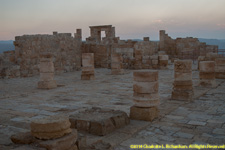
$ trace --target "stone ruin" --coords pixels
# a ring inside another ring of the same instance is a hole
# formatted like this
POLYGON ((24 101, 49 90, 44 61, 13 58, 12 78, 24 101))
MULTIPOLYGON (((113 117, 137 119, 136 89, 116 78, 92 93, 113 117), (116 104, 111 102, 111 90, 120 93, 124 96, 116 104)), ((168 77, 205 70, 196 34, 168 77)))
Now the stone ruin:
POLYGON ((174 58, 182 59, 196 59, 200 56, 206 56, 206 53, 211 52, 217 52, 218 46, 207 45, 204 43, 199 42, 197 38, 178 38, 174 40, 166 34, 164 30, 160 31, 160 42, 150 41, 150 37, 144 37, 143 41, 125 40, 120 40, 120 38, 115 36, 115 28, 111 25, 104 25, 100 26, 90 26, 90 37, 86 38, 86 41, 82 41, 82 33, 81 29, 77 29, 73 37, 70 33, 61 33, 53 32, 53 35, 30 35, 16 36, 14 41, 15 51, 7 51, 0 55, 0 77, 3 78, 28 77, 40 74, 39 63, 40 65, 40 55, 45 52, 51 53, 56 74, 80 70, 82 66, 81 64, 82 60, 82 53, 94 53, 94 66, 97 68, 111 68, 111 64, 112 54, 116 53, 122 56, 121 68, 126 69, 151 69, 166 68, 169 59, 173 60, 174 58), (103 37, 103 33, 105 33, 105 37, 103 37))
POLYGON ((50 54, 44 54, 39 57, 41 57, 40 60, 40 81, 38 83, 38 88, 43 89, 49 89, 56 88, 57 86, 57 84, 55 80, 54 79, 54 65, 52 61, 52 55, 50 54))
POLYGON ((94 66, 94 54, 92 53, 82 53, 82 67, 83 65, 82 70, 81 79, 84 80, 91 80, 95 79, 94 66))
POLYGON ((121 54, 120 54, 115 53, 111 54, 111 74, 116 75, 123 74, 124 72, 124 70, 122 68, 122 59, 123 59, 121 55, 121 54))
POLYGON ((72 150, 85 149, 86 147, 86 140, 78 137, 79 136, 76 129, 72 129, 70 128, 71 124, 68 117, 62 116, 51 116, 49 117, 41 118, 31 122, 30 125, 30 132, 23 133, 19 133, 12 136, 11 135, 11 140, 16 144, 23 144, 36 145, 34 146, 35 150, 37 148, 41 150, 46 150, 44 149, 53 150, 72 150))
POLYGON ((199 85, 201 86, 205 86, 214 87, 215 85, 215 62, 213 61, 203 61, 199 63, 199 76, 200 80, 199 85))
POLYGON ((200 69, 200 63, 203 61, 213 61, 215 64, 215 78, 218 79, 225 79, 225 58, 223 56, 216 53, 215 53, 209 52, 211 53, 207 53, 206 56, 199 56, 198 59, 198 69, 200 69))
POLYGON ((193 99, 193 91, 192 74, 192 61, 190 60, 176 60, 174 63, 174 79, 172 95, 171 99, 176 100, 192 101, 193 99))
POLYGON ((130 118, 136 120, 140 120, 151 121, 157 117, 158 117, 159 113, 158 107, 157 107, 159 104, 158 85, 158 71, 135 71, 133 74, 134 81, 133 85, 133 89, 134 93, 133 92, 133 97, 134 107, 133 105, 130 109, 130 118))
MULTIPOLYGON (((38 83, 38 88, 45 89, 50 89, 58 87, 54 78, 54 74, 73 71, 82 69, 81 80, 91 80, 95 79, 95 68, 111 68, 111 75, 120 74, 124 74, 123 69, 167 69, 170 60, 174 60, 174 78, 171 100, 193 101, 193 97, 194 93, 192 79, 192 60, 180 60, 183 59, 199 59, 199 85, 213 87, 215 83, 215 78, 225 78, 225 59, 217 54, 213 53, 218 50, 218 46, 209 46, 204 43, 199 42, 197 38, 178 38, 174 40, 165 33, 165 31, 160 31, 160 41, 156 42, 150 41, 148 37, 144 37, 143 41, 123 40, 115 36, 115 28, 110 25, 102 26, 90 26, 91 36, 82 42, 81 29, 78 29, 73 38, 70 33, 61 33, 53 32, 53 35, 27 35, 16 37, 14 43, 16 51, 5 52, 0 58, 1 77, 13 78, 16 77, 27 77, 40 74, 40 80, 38 83), (105 37, 102 37, 102 32, 105 32, 105 37)), ((115 130, 130 124, 130 119, 136 120, 152 121, 159 116, 159 105, 160 101, 159 94, 158 71, 140 70, 133 72, 133 101, 134 105, 130 108, 130 118, 129 118, 125 112, 100 108, 92 108, 69 116, 71 117, 49 117, 36 120, 30 123, 31 131, 28 133, 22 133, 12 136, 11 139, 15 144, 35 144, 40 148, 60 150, 85 149, 86 143, 85 138, 79 136, 77 131, 100 136, 104 136, 111 133, 115 130)))

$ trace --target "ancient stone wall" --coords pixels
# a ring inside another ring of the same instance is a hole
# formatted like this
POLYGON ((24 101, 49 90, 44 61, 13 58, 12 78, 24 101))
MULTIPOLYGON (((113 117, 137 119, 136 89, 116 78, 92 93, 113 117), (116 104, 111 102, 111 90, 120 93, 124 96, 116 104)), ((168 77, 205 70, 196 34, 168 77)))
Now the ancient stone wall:
POLYGON ((189 59, 197 59, 199 55, 200 56, 204 56, 209 52, 217 52, 218 50, 218 46, 212 45, 206 45, 206 43, 201 42, 196 38, 189 37, 185 38, 181 38, 173 39, 165 33, 165 30, 161 30, 160 33, 160 42, 159 47, 160 51, 164 51, 168 54, 170 58, 189 59))
POLYGON ((94 53, 94 63, 96 68, 107 68, 109 67, 110 53, 110 46, 101 44, 94 44, 83 42, 81 48, 82 53, 94 53))
POLYGON ((81 30, 76 30, 80 32, 75 34, 75 38, 70 35, 72 34, 68 33, 60 33, 54 32, 53 35, 27 35, 19 36, 15 37, 15 43, 14 41, 15 49, 15 57, 16 65, 17 63, 20 67, 20 76, 23 77, 32 76, 38 74, 39 74, 39 68, 40 54, 47 52, 52 54, 53 56, 53 61, 56 73, 66 72, 76 70, 80 68, 81 66, 81 53, 80 49, 81 43, 81 30))
POLYGON ((15 51, 6 51, 2 54, 0 54, 0 78, 12 78, 19 77, 20 75, 20 66, 16 64, 15 57, 15 51))

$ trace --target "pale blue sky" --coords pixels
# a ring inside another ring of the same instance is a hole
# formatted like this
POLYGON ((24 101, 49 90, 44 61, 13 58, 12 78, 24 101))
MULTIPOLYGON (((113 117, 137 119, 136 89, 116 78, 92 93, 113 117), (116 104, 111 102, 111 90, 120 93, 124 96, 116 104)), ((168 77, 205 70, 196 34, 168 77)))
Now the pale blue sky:
POLYGON ((52 34, 52 31, 74 33, 77 28, 82 28, 83 38, 89 37, 89 26, 96 25, 105 25, 110 24, 116 27, 116 36, 120 36, 121 39, 134 38, 143 38, 144 36, 148 36, 153 40, 159 40, 159 30, 163 29, 167 31, 168 34, 174 38, 191 36, 196 37, 225 39, 225 0, 0 0, 0 40, 13 40, 15 36, 26 34, 52 34))

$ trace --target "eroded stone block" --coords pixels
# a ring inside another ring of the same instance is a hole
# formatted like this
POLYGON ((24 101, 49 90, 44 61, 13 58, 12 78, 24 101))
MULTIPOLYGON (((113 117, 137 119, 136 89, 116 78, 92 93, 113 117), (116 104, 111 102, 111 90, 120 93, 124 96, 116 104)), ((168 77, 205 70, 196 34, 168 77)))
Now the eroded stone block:
POLYGON ((60 138, 56 139, 43 141, 39 143, 40 147, 47 148, 45 149, 52 150, 72 150, 77 149, 76 143, 77 139, 77 130, 73 129, 71 133, 64 136, 60 138))
POLYGON ((113 131, 117 128, 120 128, 128 124, 129 124, 129 119, 126 113, 121 111, 113 110, 109 109, 93 108, 75 114, 70 116, 70 120, 71 122, 73 127, 74 127, 79 131, 85 131, 92 134, 97 135, 105 135, 112 132, 113 131))
POLYGON ((130 118, 136 120, 152 121, 153 120, 159 116, 159 111, 157 107, 148 107, 146 108, 133 106, 130 109, 130 118))
POLYGON ((174 71, 176 72, 187 73, 192 72, 192 61, 190 60, 175 60, 174 63, 174 71))

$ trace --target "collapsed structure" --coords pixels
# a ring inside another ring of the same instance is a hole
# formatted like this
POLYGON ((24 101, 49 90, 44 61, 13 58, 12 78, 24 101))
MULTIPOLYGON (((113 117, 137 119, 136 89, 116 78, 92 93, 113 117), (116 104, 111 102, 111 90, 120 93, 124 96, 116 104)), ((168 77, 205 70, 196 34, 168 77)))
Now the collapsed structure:
POLYGON ((166 67, 167 57, 171 58, 177 58, 181 59, 186 58, 196 59, 200 56, 206 56, 206 53, 211 52, 217 52, 219 46, 208 45, 199 41, 197 38, 178 38, 174 40, 166 34, 164 30, 160 31, 160 42, 150 41, 148 37, 144 37, 143 41, 125 40, 120 40, 120 38, 115 36, 115 28, 111 25, 105 25, 101 26, 90 26, 90 37, 86 38, 86 41, 82 41, 82 33, 81 29, 77 29, 74 37, 69 33, 61 33, 53 32, 53 35, 24 35, 15 37, 14 46, 15 44, 15 51, 7 51, 0 55, 0 77, 4 78, 27 77, 37 75, 39 74, 40 55, 45 52, 51 53, 53 57, 53 61, 56 74, 64 72, 68 72, 78 70, 82 67, 81 60, 82 53, 94 53, 94 64, 96 68, 111 68, 111 54, 117 53, 122 56, 122 64, 121 68, 126 69, 141 69, 162 68, 166 67), (165 51, 164 55, 168 55, 168 56, 158 56, 162 55, 161 51, 165 51), (105 37, 101 36, 103 31, 105 33, 105 37))

